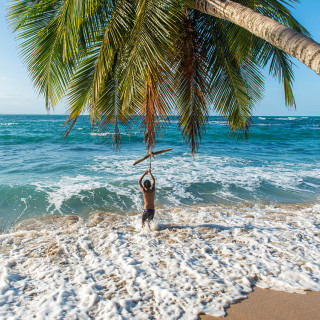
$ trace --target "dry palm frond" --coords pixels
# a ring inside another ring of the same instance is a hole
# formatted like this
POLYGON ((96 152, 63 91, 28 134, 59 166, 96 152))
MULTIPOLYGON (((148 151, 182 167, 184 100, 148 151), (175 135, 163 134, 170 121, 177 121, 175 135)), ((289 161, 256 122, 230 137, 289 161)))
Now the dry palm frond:
POLYGON ((162 90, 161 86, 165 86, 166 82, 161 83, 161 80, 159 72, 155 77, 149 70, 144 92, 143 91, 144 98, 140 114, 142 117, 142 127, 144 131, 144 139, 147 146, 147 151, 148 153, 152 152, 156 143, 156 135, 161 135, 162 130, 162 126, 168 122, 168 115, 170 114, 172 102, 170 101, 171 97, 170 92, 170 88, 167 88, 166 93, 162 93, 161 90, 162 90))

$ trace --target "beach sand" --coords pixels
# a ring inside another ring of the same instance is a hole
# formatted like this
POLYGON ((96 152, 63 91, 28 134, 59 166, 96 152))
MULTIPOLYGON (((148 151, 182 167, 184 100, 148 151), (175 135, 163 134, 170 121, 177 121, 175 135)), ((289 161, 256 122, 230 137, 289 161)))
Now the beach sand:
POLYGON ((227 310, 227 317, 217 317, 205 315, 200 315, 200 320, 217 320, 221 319, 234 320, 288 320, 292 319, 297 320, 313 320, 320 319, 320 292, 307 292, 307 294, 300 294, 277 291, 267 289, 263 289, 256 287, 252 293, 248 294, 248 298, 231 305, 227 310))

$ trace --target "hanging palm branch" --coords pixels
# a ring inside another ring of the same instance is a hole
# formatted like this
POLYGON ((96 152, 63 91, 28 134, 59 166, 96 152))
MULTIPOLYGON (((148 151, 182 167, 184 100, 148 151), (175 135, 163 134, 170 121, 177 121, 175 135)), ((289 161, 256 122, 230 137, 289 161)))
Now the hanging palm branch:
POLYGON ((150 153, 152 152, 156 143, 156 135, 161 135, 162 130, 162 126, 168 122, 168 116, 171 112, 172 99, 171 90, 173 90, 166 85, 169 83, 162 78, 161 80, 161 73, 156 73, 157 77, 156 79, 149 70, 147 80, 145 85, 145 89, 143 93, 144 98, 140 112, 140 114, 142 117, 142 122, 141 126, 144 131, 145 142, 147 146, 147 152, 150 153))
POLYGON ((117 75, 116 68, 110 72, 108 77, 103 81, 102 86, 101 95, 98 100, 96 104, 96 111, 100 118, 98 124, 98 130, 103 131, 112 132, 112 144, 115 150, 119 150, 121 141, 121 131, 120 126, 130 132, 130 127, 129 123, 130 115, 123 110, 122 105, 123 103, 120 96, 119 91, 117 75))
POLYGON ((213 107, 217 113, 226 118, 232 131, 244 132, 247 135, 253 107, 261 98, 261 94, 263 90, 263 78, 259 71, 259 66, 253 58, 249 59, 246 57, 247 53, 239 54, 239 50, 235 47, 234 39, 230 35, 233 31, 232 24, 197 12, 197 27, 201 32, 201 37, 209 40, 202 49, 203 54, 208 62, 206 66, 209 82, 207 88, 209 88, 207 96, 213 107))
POLYGON ((180 117, 179 125, 182 129, 182 133, 187 143, 191 146, 192 157, 197 150, 201 136, 205 128, 208 116, 208 109, 207 100, 205 96, 209 85, 208 80, 206 66, 206 57, 202 55, 202 45, 201 40, 195 28, 196 13, 192 11, 186 10, 183 20, 182 27, 179 32, 180 36, 176 43, 177 53, 175 58, 176 78, 177 109, 180 117))

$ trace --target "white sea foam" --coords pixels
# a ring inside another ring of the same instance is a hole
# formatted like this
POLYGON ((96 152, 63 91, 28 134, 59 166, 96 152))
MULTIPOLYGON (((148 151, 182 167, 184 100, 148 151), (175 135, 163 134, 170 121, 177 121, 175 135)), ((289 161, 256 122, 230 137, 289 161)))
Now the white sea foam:
POLYGON ((290 120, 288 121, 293 120, 297 120, 297 118, 295 117, 282 117, 280 118, 275 118, 275 120, 290 120))
MULTIPOLYGON (((309 180, 320 176, 319 164, 300 164, 280 162, 265 162, 265 165, 257 164, 253 161, 239 158, 219 157, 198 154, 194 162, 188 154, 174 157, 162 156, 153 161, 153 172, 156 178, 158 194, 162 196, 160 205, 165 205, 169 207, 202 202, 207 202, 210 194, 213 202, 214 197, 233 202, 242 202, 245 198, 232 189, 235 186, 251 194, 255 197, 260 188, 267 185, 276 190, 283 190, 287 192, 293 192, 307 194, 317 189, 319 185, 309 180), (212 188, 218 189, 207 189, 206 183, 212 188), (198 191, 195 191, 194 185, 198 185, 198 191), (311 191, 304 189, 307 184, 311 191)), ((146 163, 132 166, 132 160, 128 160, 128 155, 117 154, 117 158, 108 156, 100 156, 94 157, 92 164, 85 166, 83 172, 88 173, 75 176, 63 176, 57 181, 47 181, 33 183, 37 187, 36 191, 42 191, 47 194, 48 212, 61 212, 61 208, 64 202, 74 197, 86 200, 82 197, 90 195, 94 196, 95 189, 104 188, 111 193, 110 198, 100 200, 106 202, 106 208, 110 207, 108 201, 120 210, 124 208, 122 204, 124 198, 132 204, 130 212, 142 210, 142 198, 137 182, 141 174, 146 169, 146 163)))
POLYGON ((114 134, 111 132, 112 133, 108 132, 97 133, 95 132, 91 132, 90 135, 93 136, 108 136, 114 134))
POLYGON ((15 122, 10 122, 12 123, 0 123, 1 126, 9 126, 16 125, 19 123, 15 122))
POLYGON ((218 124, 226 126, 228 126, 228 124, 226 120, 212 120, 208 121, 208 124, 218 124))
POLYGON ((1 298, 0 318, 7 319, 93 319, 197 319, 197 314, 201 312, 223 317, 225 307, 252 290, 252 285, 279 290, 302 293, 306 290, 320 290, 320 234, 319 205, 309 206, 256 206, 251 207, 241 206, 215 206, 183 207, 174 210, 162 209, 157 210, 154 231, 140 230, 140 216, 123 217, 96 212, 87 222, 73 216, 37 221, 25 221, 13 233, 0 235, 0 268, 1 272, 0 285, 1 298))
POLYGON ((88 177, 83 175, 79 175, 75 177, 66 176, 56 182, 50 183, 40 183, 42 182, 33 183, 36 187, 36 191, 41 191, 46 193, 47 195, 48 206, 47 211, 55 212, 55 210, 59 212, 64 201, 69 199, 74 196, 77 196, 81 198, 81 191, 91 191, 95 189, 95 188, 106 187, 106 183, 99 182, 99 181, 92 180, 88 177))
MULTIPOLYGON (((93 136, 99 136, 103 137, 112 135, 115 133, 111 132, 91 132, 90 135, 93 136)), ((129 136, 138 134, 138 132, 126 133, 122 132, 121 135, 124 136, 129 136)))
MULTIPOLYGON (((256 164, 252 161, 239 158, 218 157, 203 155, 198 155, 194 161, 190 159, 190 155, 184 156, 164 157, 154 162, 154 174, 159 177, 157 187, 162 189, 177 186, 185 190, 190 184, 200 182, 206 182, 219 183, 226 186, 235 185, 240 186, 250 191, 258 190, 257 189, 263 180, 273 185, 288 190, 298 190, 302 179, 304 179, 320 175, 320 169, 314 165, 279 162, 265 162, 266 165, 256 164)), ((112 161, 107 157, 95 157, 95 164, 88 166, 88 169, 98 172, 105 171, 119 174, 119 176, 114 178, 120 181, 124 179, 128 179, 128 181, 136 181, 141 173, 141 168, 145 168, 145 164, 140 164, 134 167, 132 165, 132 161, 128 161, 125 157, 121 158, 117 161, 112 161)))

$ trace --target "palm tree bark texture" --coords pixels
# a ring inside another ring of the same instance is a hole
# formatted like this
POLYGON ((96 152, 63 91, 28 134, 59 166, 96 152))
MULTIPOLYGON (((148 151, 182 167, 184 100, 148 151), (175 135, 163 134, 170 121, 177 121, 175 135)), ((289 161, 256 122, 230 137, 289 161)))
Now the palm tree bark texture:
POLYGON ((229 0, 193 0, 195 9, 203 13, 219 18, 224 19, 236 24, 241 27, 245 28, 253 34, 263 39, 297 59, 307 66, 315 72, 320 75, 320 44, 307 37, 276 21, 261 14, 256 12, 251 9, 240 4, 229 0))

